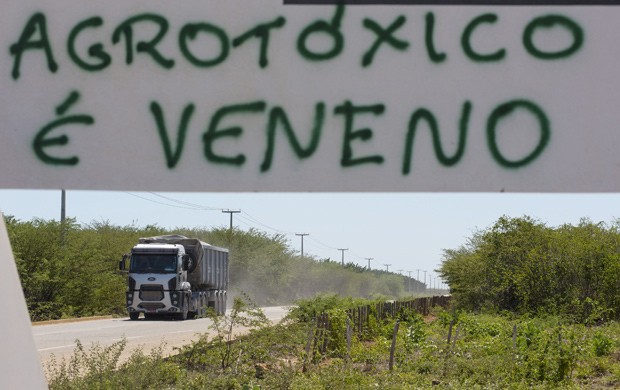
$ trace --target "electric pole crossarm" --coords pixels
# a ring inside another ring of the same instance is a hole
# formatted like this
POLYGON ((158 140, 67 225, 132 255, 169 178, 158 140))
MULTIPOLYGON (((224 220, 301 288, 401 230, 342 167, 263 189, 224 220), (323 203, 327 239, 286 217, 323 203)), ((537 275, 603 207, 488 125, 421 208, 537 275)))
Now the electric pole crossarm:
POLYGON ((304 256, 304 237, 309 235, 309 233, 295 233, 296 236, 300 236, 301 238, 301 257, 303 260, 304 256))
POLYGON ((230 218, 229 229, 232 233, 233 225, 233 214, 242 212, 240 211, 242 210, 232 210, 228 209, 226 210, 222 210, 222 213, 228 213, 230 214, 230 218))
POLYGON ((343 249, 339 249, 337 250, 341 251, 342 257, 341 263, 344 268, 344 252, 350 249, 346 248, 341 248, 343 249))

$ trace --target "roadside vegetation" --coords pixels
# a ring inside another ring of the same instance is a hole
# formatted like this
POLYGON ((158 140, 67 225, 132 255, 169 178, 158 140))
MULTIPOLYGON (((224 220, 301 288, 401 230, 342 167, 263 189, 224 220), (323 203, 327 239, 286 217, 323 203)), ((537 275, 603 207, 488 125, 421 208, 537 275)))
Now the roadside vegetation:
POLYGON ((403 389, 408 388, 483 389, 546 389, 617 388, 620 384, 620 324, 613 322, 598 326, 576 324, 556 316, 534 317, 505 314, 476 314, 438 308, 425 318, 414 311, 402 310, 395 317, 371 323, 367 331, 360 334, 354 333, 348 342, 344 311, 352 304, 363 304, 368 302, 339 298, 331 295, 301 301, 284 322, 275 326, 267 326, 254 305, 241 298, 236 298, 232 315, 218 321, 235 321, 245 317, 253 330, 249 335, 229 338, 229 327, 220 327, 213 337, 203 336, 197 341, 178 349, 174 356, 164 357, 158 349, 147 355, 137 350, 128 361, 119 361, 120 353, 126 344, 122 341, 106 348, 93 347, 86 351, 80 344, 70 362, 56 363, 48 368, 51 389, 149 389, 153 388, 186 389, 403 389), (311 341, 317 330, 316 323, 308 314, 322 312, 326 307, 333 321, 320 346, 311 341), (397 322, 399 326, 395 337, 394 329, 397 322))
POLYGON ((425 292, 424 285, 405 276, 378 270, 369 271, 364 267, 350 263, 342 267, 340 261, 307 257, 301 258, 290 246, 285 236, 277 234, 270 235, 254 229, 246 231, 218 228, 209 230, 182 228, 166 230, 156 226, 116 226, 104 221, 81 225, 70 219, 64 223, 42 220, 23 221, 7 216, 5 220, 30 315, 33 321, 100 315, 126 315, 124 293, 126 286, 126 275, 118 271, 118 261, 138 242, 138 238, 166 234, 179 234, 200 239, 213 245, 230 249, 230 295, 242 290, 261 306, 291 304, 294 300, 315 295, 321 292, 364 298, 383 297, 399 297, 407 295, 407 289, 425 292))

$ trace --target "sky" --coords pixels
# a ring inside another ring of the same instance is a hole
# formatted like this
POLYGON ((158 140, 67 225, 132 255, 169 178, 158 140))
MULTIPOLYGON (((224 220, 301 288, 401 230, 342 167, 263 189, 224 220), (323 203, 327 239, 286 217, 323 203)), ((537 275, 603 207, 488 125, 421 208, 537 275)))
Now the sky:
MULTIPOLYGON (((115 225, 134 225, 138 227, 154 224, 164 228, 187 227, 228 227, 231 215, 222 210, 241 210, 233 215, 234 228, 245 230, 253 228, 269 233, 286 235, 291 249, 299 252, 301 248, 301 234, 309 234, 303 238, 304 255, 341 261, 343 253, 345 261, 367 266, 369 257, 371 267, 410 275, 421 280, 426 276, 434 284, 435 270, 440 266, 444 249, 455 249, 464 244, 475 232, 489 227, 502 216, 518 217, 529 216, 550 226, 579 223, 581 218, 611 223, 620 217, 620 194, 554 194, 492 193, 189 193, 155 192, 66 191, 66 215, 81 224, 107 221, 115 225)), ((35 218, 60 220, 61 190, 0 190, 0 211, 23 221, 35 218)))

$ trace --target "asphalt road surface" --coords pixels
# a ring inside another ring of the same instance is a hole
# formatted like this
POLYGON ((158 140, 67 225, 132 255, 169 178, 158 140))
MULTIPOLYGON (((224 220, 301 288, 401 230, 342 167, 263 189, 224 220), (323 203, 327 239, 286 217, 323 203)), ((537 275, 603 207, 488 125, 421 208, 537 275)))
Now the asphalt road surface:
MULTIPOLYGON (((39 356, 44 368, 50 363, 53 355, 58 363, 64 358, 68 359, 73 355, 77 338, 87 350, 95 344, 103 347, 108 346, 125 338, 127 345, 123 356, 129 356, 132 351, 141 347, 146 354, 152 349, 163 346, 164 355, 172 352, 175 347, 179 347, 199 338, 201 334, 212 333, 209 328, 213 321, 205 318, 184 321, 164 320, 157 320, 147 321, 143 319, 136 321, 131 321, 127 318, 116 318, 74 322, 34 325, 32 329, 35 343, 39 356)), ((266 316, 274 323, 279 321, 288 313, 288 307, 267 307, 262 309, 266 316)), ((234 334, 242 334, 245 329, 237 329, 234 334)))

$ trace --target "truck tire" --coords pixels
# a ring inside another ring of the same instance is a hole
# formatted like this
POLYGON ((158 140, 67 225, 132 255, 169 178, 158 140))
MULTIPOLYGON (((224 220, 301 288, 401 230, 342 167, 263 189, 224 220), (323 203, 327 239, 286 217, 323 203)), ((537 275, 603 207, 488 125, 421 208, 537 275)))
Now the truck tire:
POLYGON ((135 321, 138 320, 139 316, 140 313, 138 312, 130 312, 129 315, 129 317, 131 321, 135 321))
POLYGON ((197 308, 196 311, 196 318, 201 318, 205 317, 207 301, 204 293, 201 292, 199 295, 197 308))
POLYGON ((190 320, 195 318, 198 310, 199 310, 199 306, 200 298, 199 294, 197 295, 191 294, 193 295, 188 296, 188 310, 187 319, 191 319, 190 320))
POLYGON ((176 316, 176 319, 182 321, 186 320, 188 317, 189 308, 188 307, 188 303, 187 299, 185 299, 183 304, 183 308, 180 313, 179 312, 176 316))
POLYGON ((188 269, 188 273, 192 273, 194 271, 198 264, 198 260, 195 256, 194 254, 188 254, 190 261, 189 259, 188 269))
POLYGON ((218 293, 215 293, 215 297, 214 306, 215 315, 218 316, 220 315, 220 298, 218 293))
POLYGON ((203 292, 202 294, 201 305, 201 312, 200 316, 201 318, 205 318, 207 317, 208 309, 208 296, 207 294, 203 292))
POLYGON ((219 297, 218 295, 219 311, 218 315, 224 315, 225 313, 225 301, 224 294, 220 292, 219 297))

